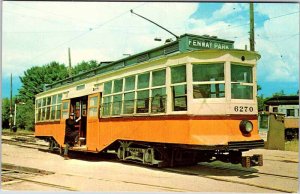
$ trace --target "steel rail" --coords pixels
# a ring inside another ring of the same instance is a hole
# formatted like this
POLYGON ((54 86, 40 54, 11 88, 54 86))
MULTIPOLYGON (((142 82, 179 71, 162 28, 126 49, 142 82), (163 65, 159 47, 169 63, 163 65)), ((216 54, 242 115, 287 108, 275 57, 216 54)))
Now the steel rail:
MULTIPOLYGON (((239 181, 221 178, 211 176, 203 175, 197 173, 189 172, 172 168, 161 168, 160 170, 167 172, 179 173, 187 175, 192 175, 210 179, 221 181, 234 183, 246 185, 275 191, 291 193, 294 193, 295 191, 277 188, 261 185, 239 181)), ((242 169, 237 169, 226 167, 218 167, 199 163, 198 165, 204 166, 212 169, 216 169, 226 171, 234 171, 247 172, 264 175, 271 176, 273 176, 281 178, 288 178, 297 181, 298 177, 293 176, 281 175, 270 173, 258 172, 254 172, 250 170, 242 169)), ((92 177, 86 177, 89 178, 105 181, 113 181, 126 183, 137 184, 148 186, 157 187, 167 189, 174 191, 174 190, 187 191, 187 192, 192 190, 185 190, 177 188, 168 187, 157 185, 148 184, 133 182, 120 180, 104 179, 100 179, 92 177)), ((33 147, 16 144, 18 146, 34 149, 41 149, 39 148, 35 148, 33 147)), ((123 161, 117 160, 115 161, 119 163, 124 163, 123 161)), ((47 147, 46 145, 39 145, 37 144, 35 145, 47 147)), ((9 141, 7 142, 12 142, 17 143, 16 141, 9 141)), ((135 162, 132 164, 136 164, 136 163, 140 164, 142 163, 135 162)), ((72 174, 67 174, 70 175, 72 174)))
MULTIPOLYGON (((179 173, 187 175, 192 175, 196 176, 210 179, 214 180, 227 182, 234 183, 251 186, 255 187, 269 190, 282 192, 289 193, 295 193, 296 191, 289 190, 277 188, 261 185, 256 184, 252 183, 243 182, 243 181, 232 180, 224 178, 220 178, 208 175, 203 175, 196 173, 183 171, 181 170, 169 168, 165 169, 163 169, 167 172, 170 172, 179 173)), ((225 170, 223 169, 218 169, 221 170, 225 170)), ((225 169, 228 170, 232 170, 230 169, 225 169)))
MULTIPOLYGON (((57 188, 70 191, 79 191, 79 190, 69 187, 55 184, 47 183, 39 181, 31 180, 32 179, 17 177, 12 175, 4 174, 6 175, 2 175, 2 177, 12 178, 15 179, 28 182, 35 183, 41 185, 57 188)), ((8 184, 10 184, 10 182, 6 182, 5 185, 8 184)))
MULTIPOLYGON (((215 169, 226 170, 234 171, 247 172, 258 174, 265 175, 280 177, 285 178, 293 179, 298 180, 298 177, 294 176, 290 176, 277 174, 270 173, 260 172, 255 172, 250 170, 244 169, 238 169, 227 167, 213 166, 205 164, 198 163, 200 164, 197 165, 199 165, 215 169)), ((278 162, 280 162, 279 160, 278 162)))

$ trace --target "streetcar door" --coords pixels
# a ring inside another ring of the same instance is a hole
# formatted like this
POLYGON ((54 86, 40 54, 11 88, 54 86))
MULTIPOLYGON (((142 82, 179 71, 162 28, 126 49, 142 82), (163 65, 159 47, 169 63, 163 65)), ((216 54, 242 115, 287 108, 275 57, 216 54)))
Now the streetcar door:
POLYGON ((82 96, 84 97, 73 98, 71 101, 71 105, 70 112, 73 112, 75 115, 75 120, 78 120, 76 119, 81 118, 78 123, 75 127, 78 131, 79 136, 78 137, 78 142, 80 146, 83 145, 85 145, 86 139, 87 117, 86 113, 87 101, 87 96, 82 96))

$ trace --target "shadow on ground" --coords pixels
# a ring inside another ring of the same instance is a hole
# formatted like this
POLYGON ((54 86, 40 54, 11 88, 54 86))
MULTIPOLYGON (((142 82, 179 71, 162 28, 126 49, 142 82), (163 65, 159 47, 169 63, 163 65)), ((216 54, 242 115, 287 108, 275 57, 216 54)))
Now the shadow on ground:
MULTIPOLYGON (((144 165, 139 163, 128 161, 124 162, 118 161, 116 154, 104 153, 94 153, 82 152, 70 151, 69 154, 70 158, 74 160, 79 160, 93 162, 109 162, 118 163, 125 166, 134 166, 138 168, 145 168, 150 169, 156 171, 161 171, 186 175, 203 176, 220 176, 218 177, 233 176, 238 177, 242 179, 246 179, 257 178, 258 176, 257 174, 258 170, 254 168, 244 168, 239 164, 233 164, 217 161, 209 163, 205 162, 199 163, 197 165, 189 166, 184 166, 169 168, 159 168, 154 166, 144 165)), ((56 154, 60 154, 57 151, 56 154)))

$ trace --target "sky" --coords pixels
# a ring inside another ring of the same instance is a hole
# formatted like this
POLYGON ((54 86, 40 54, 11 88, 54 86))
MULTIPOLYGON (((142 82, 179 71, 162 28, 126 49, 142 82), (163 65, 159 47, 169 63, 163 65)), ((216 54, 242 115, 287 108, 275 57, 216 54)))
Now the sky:
MULTIPOLYGON (((249 3, 207 3, 203 2, 191 3, 177 3, 173 2, 163 3, 141 2, 20 2, 5 1, 2 6, 2 97, 9 97, 10 93, 9 83, 11 73, 13 77, 13 95, 17 94, 21 84, 19 77, 24 75, 24 71, 34 66, 40 66, 55 61, 68 65, 68 48, 71 48, 71 60, 73 66, 82 61, 97 60, 98 62, 116 60, 124 57, 124 54, 135 54, 161 45, 163 42, 153 41, 157 37, 164 39, 173 38, 169 33, 129 12, 131 10, 156 22, 178 35, 186 33, 201 35, 205 34, 235 41, 235 48, 244 49, 246 44, 249 49, 249 3)), ((299 89, 299 3, 254 3, 255 31, 255 48, 261 55, 257 68, 257 80, 262 89, 258 95, 270 96, 274 93, 283 90, 285 94, 296 94, 299 89)))

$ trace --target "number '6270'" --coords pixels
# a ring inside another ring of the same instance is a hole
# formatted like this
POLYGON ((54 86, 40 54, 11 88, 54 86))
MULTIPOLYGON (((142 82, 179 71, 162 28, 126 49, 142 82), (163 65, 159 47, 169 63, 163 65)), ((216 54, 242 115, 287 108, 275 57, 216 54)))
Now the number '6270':
POLYGON ((253 107, 243 106, 234 106, 234 111, 237 112, 253 112, 254 108, 253 110, 253 107))

